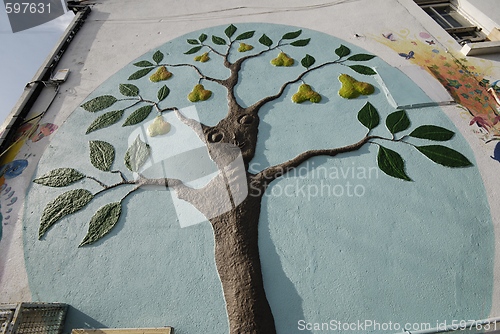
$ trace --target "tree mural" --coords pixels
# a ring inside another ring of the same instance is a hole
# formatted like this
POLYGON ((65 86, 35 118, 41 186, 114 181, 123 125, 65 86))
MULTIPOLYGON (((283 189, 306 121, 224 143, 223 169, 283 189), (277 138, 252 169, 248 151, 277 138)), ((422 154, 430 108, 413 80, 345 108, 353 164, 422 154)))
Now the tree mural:
POLYGON ((52 187, 64 187, 72 185, 86 178, 97 183, 103 189, 94 193, 86 189, 78 188, 64 192, 49 203, 42 214, 38 235, 40 240, 62 218, 83 208, 96 197, 112 189, 130 186, 130 191, 120 200, 102 206, 92 217, 87 234, 79 246, 92 244, 110 232, 120 219, 123 199, 150 185, 164 186, 176 192, 179 198, 191 204, 206 217, 212 227, 215 245, 215 261, 222 286, 231 333, 276 333, 274 320, 264 289, 258 243, 258 228, 262 200, 266 190, 273 181, 292 172, 315 157, 340 158, 344 153, 355 152, 368 145, 378 146, 377 162, 379 169, 388 176, 406 181, 412 181, 405 168, 405 161, 399 153, 383 145, 409 145, 435 163, 448 167, 466 167, 472 164, 465 156, 449 147, 441 145, 414 145, 415 140, 442 142, 450 140, 454 135, 452 131, 439 126, 426 124, 412 127, 406 110, 395 110, 382 121, 376 107, 368 101, 357 113, 357 122, 366 129, 364 136, 352 139, 349 145, 304 151, 290 160, 266 167, 256 173, 249 167, 256 152, 262 107, 275 103, 286 103, 305 109, 322 100, 321 92, 316 92, 309 81, 309 75, 331 66, 339 66, 346 71, 338 79, 342 84, 339 94, 344 100, 374 93, 374 86, 362 81, 363 76, 375 75, 376 71, 367 65, 375 56, 362 53, 352 54, 350 48, 340 45, 332 48, 331 60, 319 62, 311 55, 305 52, 300 62, 302 69, 295 78, 283 82, 278 90, 246 106, 238 99, 237 86, 242 80, 241 72, 245 65, 270 53, 277 54, 268 66, 291 67, 297 61, 287 54, 287 49, 300 48, 306 51, 311 39, 302 37, 302 30, 288 32, 275 42, 264 33, 258 38, 253 30, 237 33, 237 26, 229 25, 219 36, 202 34, 196 38, 187 39, 186 63, 168 63, 162 50, 155 51, 151 59, 144 59, 135 63, 136 70, 129 76, 128 82, 119 84, 116 93, 97 96, 82 104, 82 108, 91 113, 104 112, 88 125, 87 134, 111 127, 128 115, 122 123, 124 127, 142 124, 153 113, 158 114, 148 128, 149 137, 162 136, 172 129, 161 115, 172 112, 195 133, 204 144, 210 158, 217 167, 218 173, 208 184, 198 189, 187 185, 183 180, 169 177, 152 178, 144 176, 142 168, 153 153, 150 146, 138 137, 128 148, 124 156, 124 165, 129 170, 112 168, 115 163, 115 148, 111 143, 101 140, 89 141, 91 164, 100 171, 116 174, 117 182, 110 185, 91 175, 86 175, 73 168, 57 168, 35 179, 35 183, 52 187), (168 99, 171 89, 175 90, 175 80, 186 80, 174 73, 177 68, 191 69, 198 78, 191 91, 184 92, 188 100, 194 103, 201 103, 213 97, 209 85, 224 87, 227 95, 227 114, 217 124, 212 126, 185 116, 175 102, 168 99), (150 83, 162 83, 168 80, 170 87, 162 84, 154 100, 144 98, 138 86, 131 82, 149 79, 150 83), (209 75, 207 69, 214 64, 227 68, 228 75, 222 78, 209 75), (295 84, 300 85, 291 100, 282 100, 286 90, 295 84), (374 135, 373 131, 383 121, 388 129, 386 136, 374 135), (108 111, 116 102, 127 103, 126 107, 119 110, 108 111), (229 196, 228 203, 223 203, 222 194, 229 196), (128 172, 134 172, 137 177, 129 178, 128 172))

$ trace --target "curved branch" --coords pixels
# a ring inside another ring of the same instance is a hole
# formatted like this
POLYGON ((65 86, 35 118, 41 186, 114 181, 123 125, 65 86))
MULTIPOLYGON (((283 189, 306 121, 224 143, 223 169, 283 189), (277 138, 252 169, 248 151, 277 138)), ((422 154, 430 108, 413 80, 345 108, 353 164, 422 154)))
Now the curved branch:
POLYGON ((109 172, 114 174, 119 173, 121 180, 122 181, 113 185, 109 186, 103 182, 94 177, 90 176, 85 176, 86 178, 94 181, 100 185, 103 189, 97 193, 94 195, 96 195, 102 192, 119 186, 122 185, 134 184, 134 181, 128 181, 124 175, 120 170, 112 170, 109 172))
POLYGON ((154 106, 159 113, 161 110, 158 103, 151 100, 143 99, 142 96, 139 95, 140 99, 140 102, 148 103, 154 106))
POLYGON ((292 159, 277 165, 269 167, 257 174, 256 178, 258 178, 267 185, 277 178, 282 176, 295 169, 301 164, 314 157, 321 156, 328 156, 333 157, 339 154, 356 151, 360 149, 364 145, 368 143, 373 139, 381 139, 377 136, 369 136, 367 135, 359 141, 353 144, 337 148, 329 149, 324 149, 310 150, 302 153, 292 159))
POLYGON ((143 177, 145 176, 140 175, 139 179, 134 182, 139 186, 137 187, 146 186, 165 186, 165 188, 171 188, 175 190, 179 188, 186 188, 191 189, 191 188, 187 186, 180 180, 179 179, 167 178, 150 179, 143 177))
MULTIPOLYGON (((228 102, 230 106, 237 106, 236 110, 242 109, 236 99, 234 88, 238 84, 239 78, 239 73, 244 62, 250 59, 252 59, 279 48, 280 44, 273 47, 263 50, 257 53, 242 57, 237 60, 231 64, 228 59, 229 53, 225 56, 224 60, 224 64, 231 72, 230 76, 226 79, 219 82, 222 85, 227 88, 228 94, 228 102)), ((229 45, 232 46, 234 41, 229 45)))
POLYGON ((134 103, 129 106, 128 106, 122 109, 125 110, 126 110, 131 108, 142 102, 143 102, 142 98, 136 99, 129 98, 127 99, 121 99, 118 101, 127 101, 131 100, 135 101, 134 103))
POLYGON ((162 178, 158 179, 148 179, 141 176, 135 183, 133 183, 137 185, 127 193, 122 199, 122 201, 127 197, 142 187, 146 185, 163 186, 167 189, 170 188, 176 191, 183 190, 190 190, 193 189, 187 186, 181 181, 177 179, 162 178))
POLYGON ((205 135, 204 133, 204 129, 208 127, 202 123, 190 118, 188 118, 181 113, 178 109, 179 108, 172 108, 174 111, 178 119, 185 124, 191 128, 198 136, 203 143, 206 143, 205 135))
POLYGON ((225 55, 219 52, 211 46, 206 44, 202 44, 202 46, 204 46, 208 47, 211 52, 213 52, 218 55, 224 58, 227 58, 227 54, 225 55))
POLYGON ((262 106, 279 98, 282 96, 287 86, 302 80, 304 76, 311 72, 332 64, 340 64, 344 61, 337 59, 337 60, 324 63, 307 69, 300 74, 294 79, 284 83, 276 94, 264 98, 258 101, 246 109, 253 111, 259 111, 262 106))
POLYGON ((96 196, 109 190, 125 185, 132 185, 136 184, 136 181, 123 181, 122 179, 122 181, 109 186, 106 186, 101 190, 94 194, 94 196, 96 196))
POLYGON ((112 173, 119 174, 122 181, 126 182, 127 181, 128 181, 124 175, 120 170, 111 170, 110 172, 112 173))
POLYGON ((197 66, 190 64, 162 64, 162 66, 175 67, 189 67, 194 69, 196 73, 200 76, 200 78, 205 80, 215 82, 220 84, 223 85, 224 80, 214 78, 204 75, 197 66))
POLYGON ((255 58, 260 56, 268 52, 278 49, 280 45, 277 45, 273 47, 268 47, 268 49, 265 49, 255 54, 251 54, 238 59, 238 60, 233 63, 234 67, 235 66, 241 67, 242 63, 249 59, 255 58))
POLYGON ((94 181, 99 184, 99 185, 105 189, 109 186, 99 180, 91 176, 85 176, 86 178, 94 181))
POLYGON ((122 173, 119 171, 111 171, 114 173, 119 173, 122 177, 122 181, 108 186, 103 183, 92 177, 87 176, 87 178, 91 179, 99 183, 104 188, 93 195, 96 196, 100 194, 115 188, 126 185, 135 185, 136 187, 129 191, 125 197, 136 191, 138 189, 144 186, 165 186, 165 188, 171 188, 175 190, 182 189, 192 189, 185 185, 181 180, 169 178, 149 179, 139 174, 139 178, 136 180, 126 180, 122 173))
POLYGON ((223 63, 226 68, 230 69, 232 65, 229 61, 229 55, 232 47, 235 41, 231 41, 231 39, 227 48, 226 54, 222 55, 224 60, 224 63, 223 63))
POLYGON ((139 189, 140 189, 140 186, 137 186, 135 187, 131 190, 123 197, 122 197, 121 201, 125 200, 127 197, 139 189))

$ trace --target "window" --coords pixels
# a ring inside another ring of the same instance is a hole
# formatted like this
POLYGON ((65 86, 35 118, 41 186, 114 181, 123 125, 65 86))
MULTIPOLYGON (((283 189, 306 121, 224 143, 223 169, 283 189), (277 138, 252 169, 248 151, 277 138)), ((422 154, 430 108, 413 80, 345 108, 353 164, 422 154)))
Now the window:
POLYGON ((469 43, 488 41, 488 39, 478 26, 474 25, 463 16, 451 1, 435 0, 414 0, 421 8, 443 28, 456 40, 462 45, 469 43))

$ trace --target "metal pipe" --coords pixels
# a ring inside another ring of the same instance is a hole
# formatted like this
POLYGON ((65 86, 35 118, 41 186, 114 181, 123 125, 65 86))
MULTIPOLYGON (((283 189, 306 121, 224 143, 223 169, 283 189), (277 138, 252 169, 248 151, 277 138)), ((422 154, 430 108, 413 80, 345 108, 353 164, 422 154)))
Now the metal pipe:
POLYGON ((20 99, 1 127, 4 131, 0 138, 0 152, 5 152, 13 140, 16 130, 23 122, 39 96, 43 90, 45 86, 42 82, 50 80, 53 71, 56 67, 74 37, 83 24, 91 10, 89 6, 82 6, 77 13, 63 35, 59 40, 55 47, 35 75, 33 83, 22 95, 20 99))

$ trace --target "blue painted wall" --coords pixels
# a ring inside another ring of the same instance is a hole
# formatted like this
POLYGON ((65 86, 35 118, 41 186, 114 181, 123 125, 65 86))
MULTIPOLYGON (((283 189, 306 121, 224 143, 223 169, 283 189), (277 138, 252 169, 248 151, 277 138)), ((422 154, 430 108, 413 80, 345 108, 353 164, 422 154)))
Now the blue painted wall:
MULTIPOLYGON (((398 151, 406 161, 406 170, 415 182, 407 182, 389 177, 377 169, 377 145, 366 146, 359 151, 332 159, 316 158, 291 175, 274 182, 267 191, 262 207, 259 240, 266 291, 276 319, 278 333, 320 333, 314 330, 299 330, 299 324, 338 321, 344 323, 371 320, 381 323, 427 322, 434 324, 439 320, 487 318, 491 304, 494 242, 492 223, 482 180, 476 168, 452 169, 436 165, 411 147, 386 143, 387 147, 398 151)), ((25 256, 33 300, 66 302, 74 308, 69 318, 69 326, 145 327, 172 325, 178 334, 227 332, 227 320, 221 286, 214 263, 212 230, 207 222, 181 229, 169 191, 141 191, 126 199, 122 217, 116 228, 102 240, 88 247, 76 248, 86 234, 88 222, 98 208, 123 196, 127 189, 111 191, 95 200, 84 210, 66 218, 53 227, 41 241, 37 240, 39 221, 44 206, 63 191, 34 184, 28 191, 24 226, 25 256)), ((340 72, 378 86, 374 77, 360 75, 344 66, 329 66, 305 76, 304 80, 323 96, 322 103, 297 105, 290 101, 300 84, 289 85, 283 98, 263 107, 256 158, 250 166, 253 171, 288 160, 306 149, 343 146, 355 142, 364 136, 366 130, 357 120, 357 112, 368 100, 377 108, 383 119, 394 110, 378 87, 372 96, 347 101, 338 95, 340 72)), ((72 167, 110 183, 118 182, 118 176, 99 172, 89 163, 87 140, 104 140, 113 144, 118 152, 114 168, 125 170, 122 161, 131 129, 117 125, 85 135, 85 130, 96 116, 78 107, 61 127, 41 159, 36 176, 59 167, 72 167)), ((303 28, 302 37, 312 39, 306 48, 282 47, 297 62, 292 68, 274 68, 269 61, 279 53, 265 55, 244 65, 237 91, 240 102, 247 105, 276 92, 284 81, 294 79, 303 69, 299 62, 306 53, 314 56, 317 63, 337 59, 334 50, 341 44, 349 46, 355 54, 367 52, 336 38, 303 28)), ((152 84, 146 77, 135 82, 145 98, 153 98, 164 83, 170 87, 171 93, 164 102, 181 108, 192 106, 186 96, 199 79, 190 68, 171 68, 172 79, 152 84)), ((186 38, 197 38, 201 33, 223 36, 224 26, 191 33, 159 47, 168 63, 193 62, 193 55, 183 55, 191 46, 186 43, 186 38)), ((203 82, 214 93, 210 100, 195 104, 201 120, 215 125, 227 112, 225 90, 211 83, 203 82)), ((434 124, 457 131, 438 106, 407 111, 413 125, 434 124)), ((264 33, 276 42, 283 34, 301 28, 258 23, 236 25, 239 32, 255 30, 254 53, 262 49, 257 40, 264 33)), ((110 78, 88 97, 118 93, 118 85, 137 69, 132 64, 139 60, 150 60, 156 49, 150 51, 110 78)), ((421 90, 378 57, 368 63, 379 72, 390 71, 388 80, 408 82, 396 94, 421 94, 421 90)), ((208 75, 224 77, 228 74, 214 55, 211 61, 199 65, 208 75)), ((461 136, 457 135, 447 144, 474 161, 473 153, 461 136)), ((94 182, 85 179, 78 187, 100 190, 94 182)), ((172 134, 165 143, 165 150, 180 144, 172 134)), ((388 136, 383 122, 373 133, 388 136)), ((110 111, 123 107, 117 104, 110 111)))

